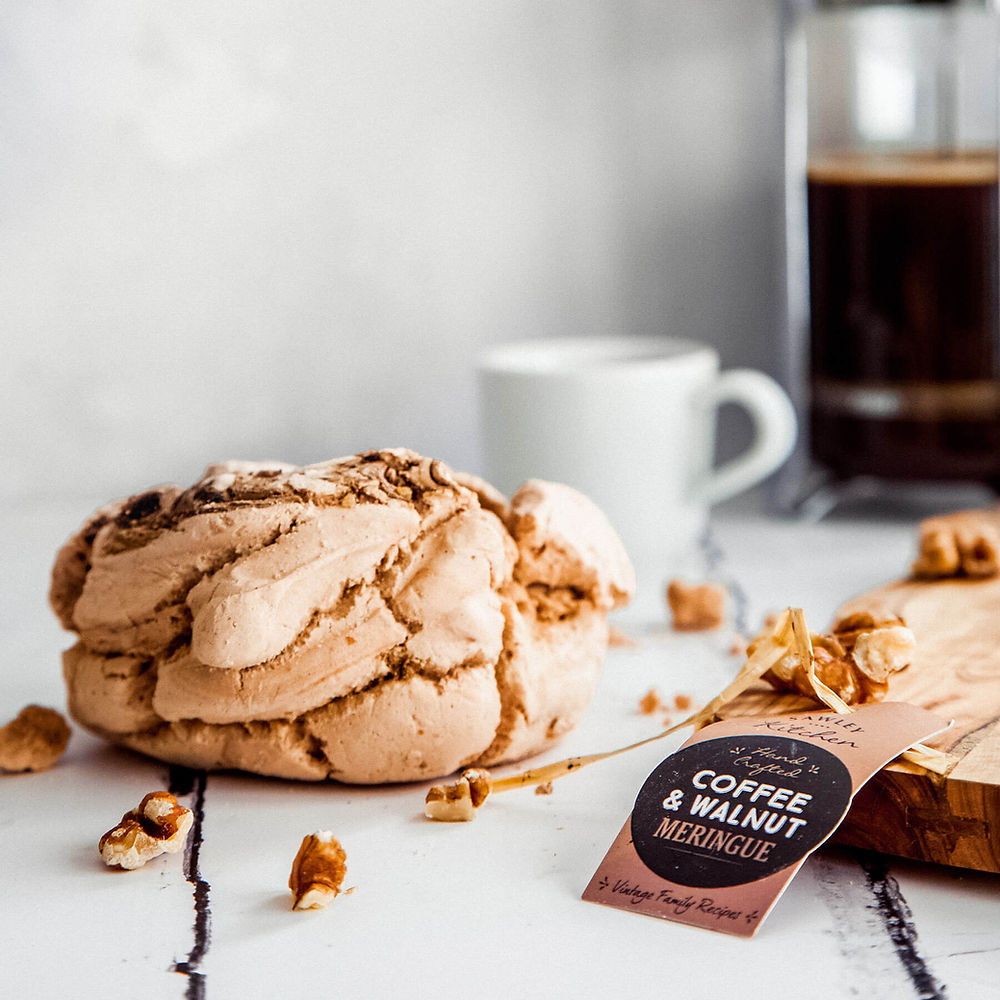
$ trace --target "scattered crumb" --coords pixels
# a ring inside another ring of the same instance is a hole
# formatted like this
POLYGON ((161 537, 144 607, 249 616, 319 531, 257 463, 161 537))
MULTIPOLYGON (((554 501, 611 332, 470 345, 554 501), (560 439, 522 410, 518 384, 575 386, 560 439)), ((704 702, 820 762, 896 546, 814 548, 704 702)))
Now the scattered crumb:
POLYGON ((639 701, 639 710, 641 714, 649 715, 654 713, 664 707, 655 689, 650 689, 644 697, 639 701))
POLYGON ((692 702, 691 697, 685 694, 677 694, 674 698, 674 705, 677 710, 684 711, 690 709, 692 702))
POLYGON ((734 633, 728 651, 728 655, 733 656, 745 657, 747 653, 747 649, 748 643, 745 637, 738 633, 734 633))
POLYGON ((778 621, 779 616, 779 612, 772 611, 765 614, 763 621, 762 631, 773 631, 778 621))
POLYGON ((612 626, 609 630, 608 644, 612 647, 617 647, 634 648, 639 646, 639 642, 617 627, 612 626))
POLYGON ((721 584, 711 584, 691 585, 679 580, 670 580, 667 590, 667 599, 673 618, 673 629, 680 631, 700 631, 718 628, 724 622, 727 591, 721 584))
POLYGON ((551 795, 553 791, 553 785, 552 780, 536 785, 534 795, 551 795))

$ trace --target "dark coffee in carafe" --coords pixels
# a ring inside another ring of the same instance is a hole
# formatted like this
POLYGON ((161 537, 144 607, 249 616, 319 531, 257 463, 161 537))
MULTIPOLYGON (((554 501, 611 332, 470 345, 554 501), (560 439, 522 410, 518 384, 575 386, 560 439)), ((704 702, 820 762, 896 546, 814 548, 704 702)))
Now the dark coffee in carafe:
POLYGON ((959 479, 1000 482, 1000 292, 998 288, 998 181, 996 152, 956 154, 850 155, 812 158, 807 169, 811 315, 810 408, 811 449, 815 458, 841 478, 864 475, 913 480, 959 479))

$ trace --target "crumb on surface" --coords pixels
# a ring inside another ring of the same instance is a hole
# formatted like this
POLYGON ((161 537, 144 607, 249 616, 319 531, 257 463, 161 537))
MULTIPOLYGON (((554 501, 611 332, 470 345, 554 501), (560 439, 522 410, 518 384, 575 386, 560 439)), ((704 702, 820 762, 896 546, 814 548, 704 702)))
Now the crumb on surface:
POLYGON ((664 707, 658 694, 655 689, 651 689, 639 700, 639 710, 641 714, 649 715, 664 707))
POLYGON ((727 591, 721 584, 689 584, 675 578, 669 582, 667 590, 667 600, 672 616, 674 630, 682 631, 699 631, 715 629, 722 625, 725 619, 727 591))
POLYGON ((674 698, 674 705, 677 710, 682 711, 690 709, 692 704, 692 700, 690 696, 686 694, 677 694, 674 698))
POLYGON ((618 627, 612 626, 609 628, 608 643, 610 647, 634 648, 639 646, 639 642, 618 627))
POLYGON ((747 649, 748 643, 745 637, 738 633, 734 633, 727 651, 728 655, 733 656, 745 657, 747 653, 747 649))
POLYGON ((553 791, 553 781, 548 781, 538 784, 535 788, 534 795, 551 795, 553 791))

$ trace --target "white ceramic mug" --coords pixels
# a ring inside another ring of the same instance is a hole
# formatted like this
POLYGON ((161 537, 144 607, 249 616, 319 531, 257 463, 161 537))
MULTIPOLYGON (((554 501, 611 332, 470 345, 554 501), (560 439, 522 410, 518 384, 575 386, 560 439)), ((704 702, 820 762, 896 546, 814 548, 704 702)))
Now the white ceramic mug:
POLYGON ((775 470, 790 455, 796 436, 795 411, 777 382, 757 370, 735 369, 720 373, 718 353, 706 344, 666 337, 609 337, 530 340, 499 345, 485 353, 478 370, 486 478, 509 495, 523 480, 538 478, 568 483, 586 494, 602 508, 624 542, 637 571, 638 589, 633 615, 663 618, 663 585, 681 570, 707 520, 709 506, 749 488, 775 470), (737 403, 746 409, 754 425, 754 440, 741 455, 713 469, 717 408, 724 403, 737 403))

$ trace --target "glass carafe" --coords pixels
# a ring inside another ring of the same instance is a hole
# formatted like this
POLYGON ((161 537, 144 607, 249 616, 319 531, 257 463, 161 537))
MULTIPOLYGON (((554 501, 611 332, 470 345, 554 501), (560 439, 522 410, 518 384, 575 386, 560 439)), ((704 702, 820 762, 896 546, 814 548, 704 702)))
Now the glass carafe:
POLYGON ((1000 272, 998 249, 998 21, 993 2, 845 2, 817 0, 786 4, 786 191, 790 350, 802 411, 808 461, 835 487, 861 477, 887 482, 968 481, 996 486, 1000 481, 1000 272))

